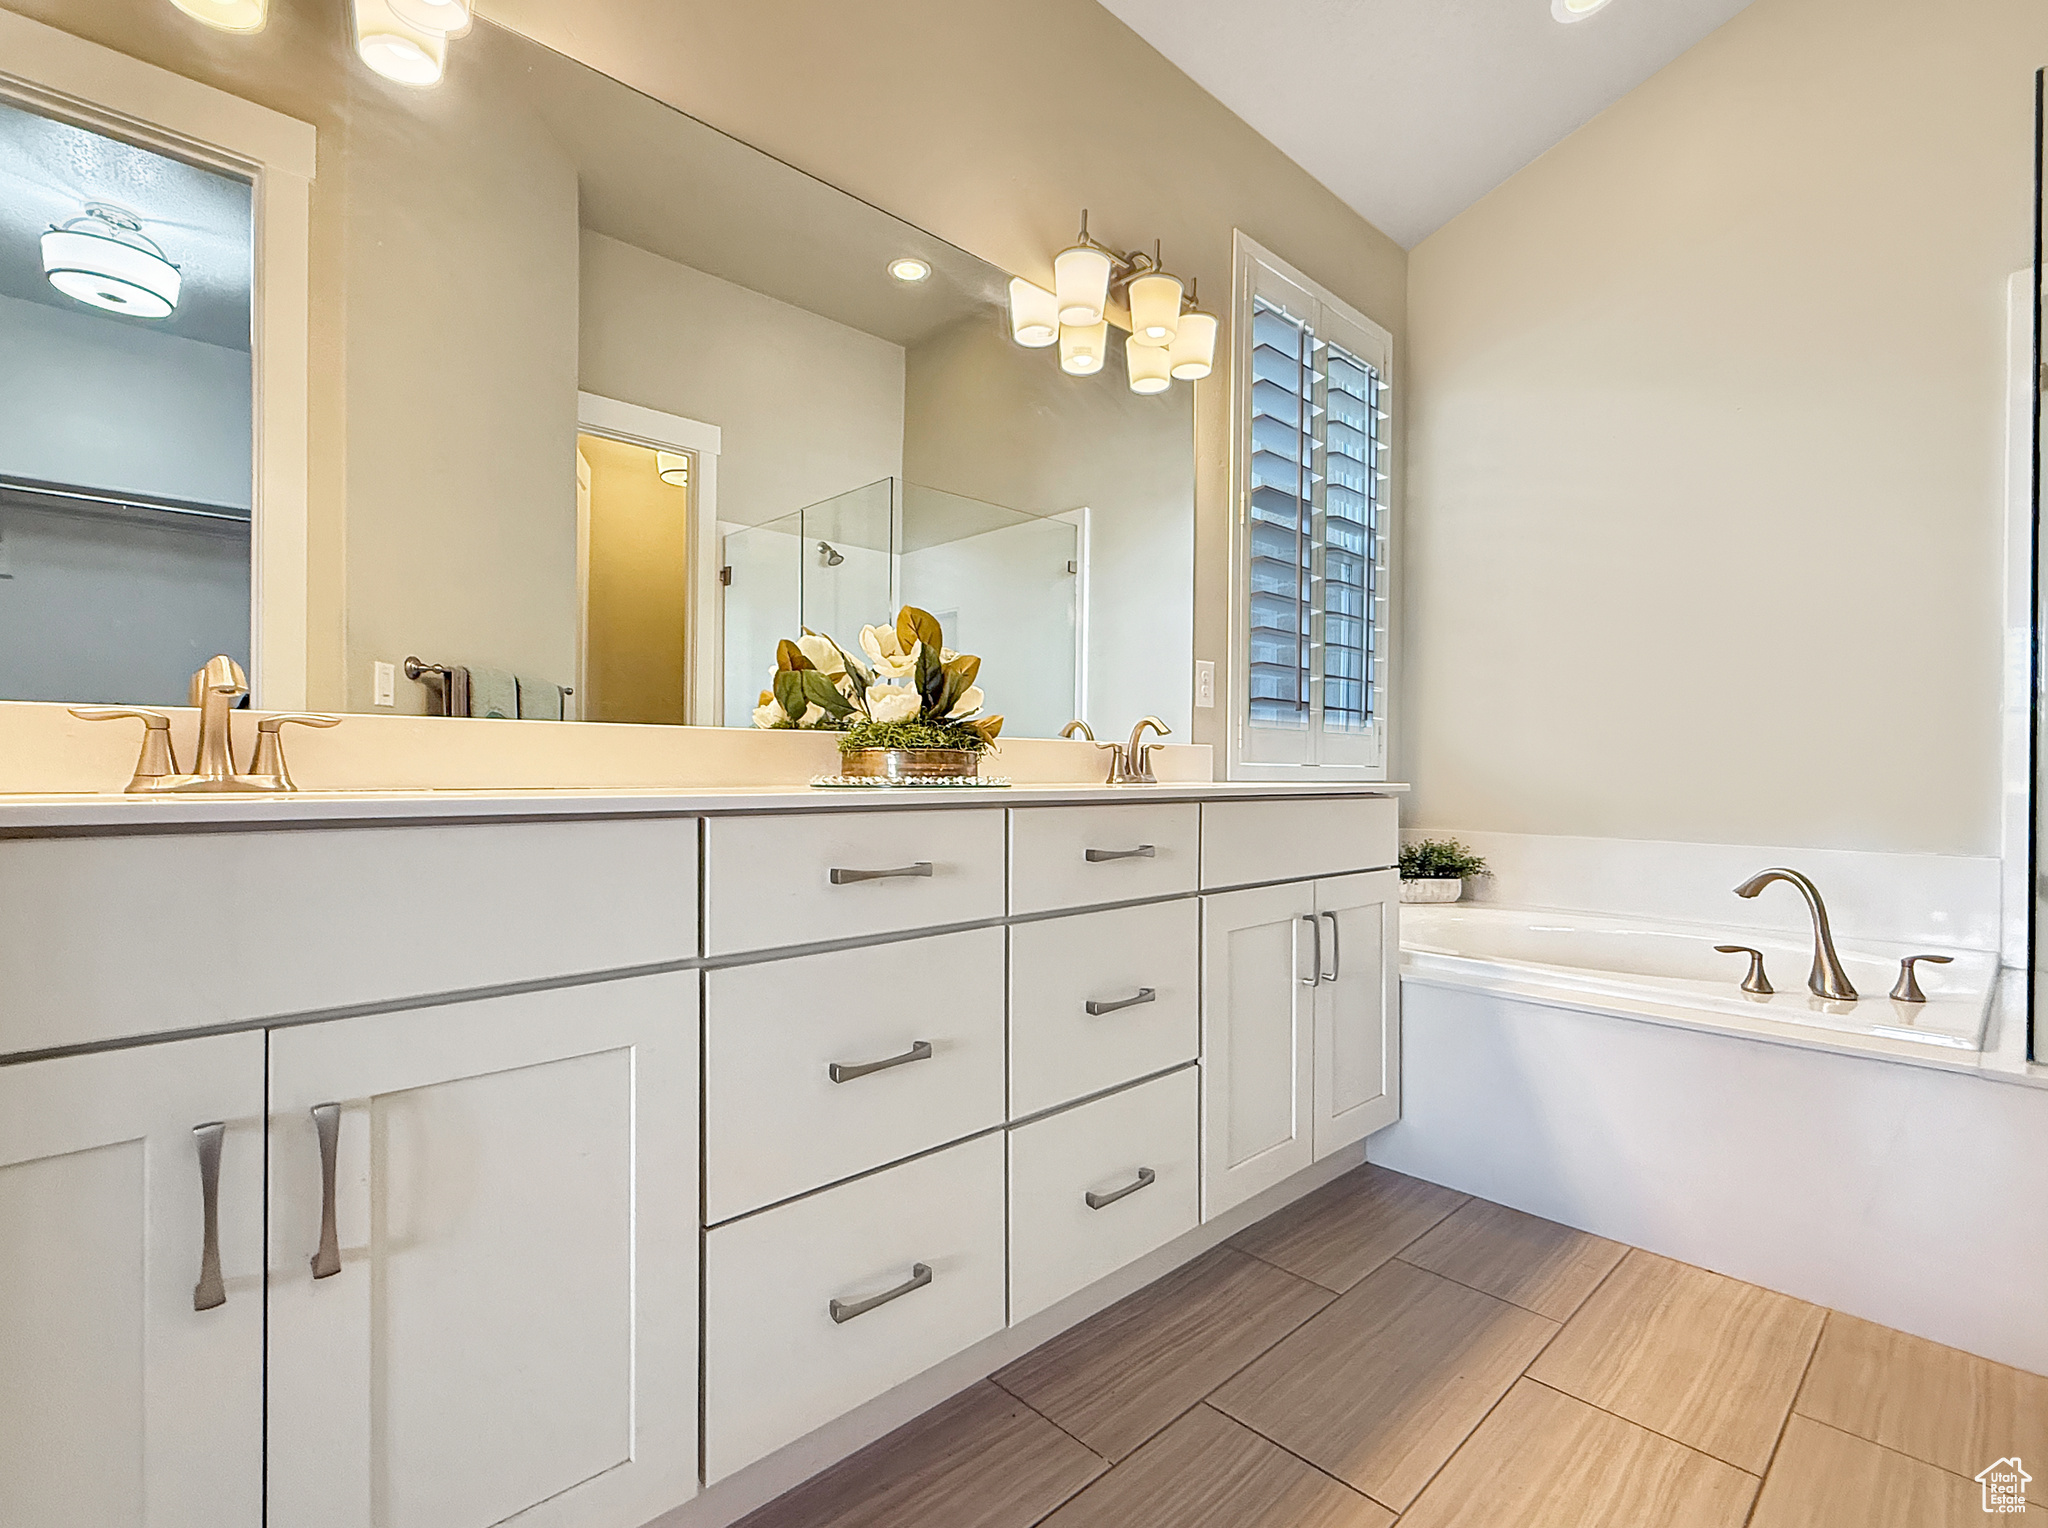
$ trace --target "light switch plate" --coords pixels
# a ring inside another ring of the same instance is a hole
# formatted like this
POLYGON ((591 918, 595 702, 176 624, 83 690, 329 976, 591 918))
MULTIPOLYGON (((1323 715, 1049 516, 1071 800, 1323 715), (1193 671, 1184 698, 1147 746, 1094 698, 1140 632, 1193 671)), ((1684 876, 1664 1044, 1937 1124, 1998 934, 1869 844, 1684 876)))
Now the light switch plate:
POLYGON ((390 707, 395 705, 395 664, 377 660, 373 665, 373 704, 382 707, 390 707))
POLYGON ((1215 704, 1215 663, 1209 660, 1197 660, 1195 664, 1195 691, 1194 706, 1199 709, 1213 708, 1215 704))

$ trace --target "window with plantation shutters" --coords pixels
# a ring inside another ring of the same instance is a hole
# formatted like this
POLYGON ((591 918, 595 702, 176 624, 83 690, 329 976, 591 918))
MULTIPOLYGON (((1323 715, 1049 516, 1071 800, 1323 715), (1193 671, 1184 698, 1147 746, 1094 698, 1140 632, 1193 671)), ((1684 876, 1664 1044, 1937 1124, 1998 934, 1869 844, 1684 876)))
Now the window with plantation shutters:
POLYGON ((1234 656, 1240 698, 1228 749, 1234 776, 1249 777, 1314 768, 1359 778, 1383 774, 1386 756, 1388 505, 1387 429, 1390 340, 1385 332, 1240 234, 1238 252, 1234 410, 1239 498, 1234 656))

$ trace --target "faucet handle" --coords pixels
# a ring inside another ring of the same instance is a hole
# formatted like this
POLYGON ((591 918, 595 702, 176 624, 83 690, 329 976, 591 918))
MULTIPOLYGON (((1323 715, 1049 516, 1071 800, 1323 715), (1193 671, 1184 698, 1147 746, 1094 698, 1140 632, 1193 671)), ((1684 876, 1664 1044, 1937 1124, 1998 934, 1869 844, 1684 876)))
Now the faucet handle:
POLYGON ((69 709, 69 714, 79 719, 92 722, 126 719, 143 720, 145 729, 137 764, 130 782, 125 789, 127 793, 142 793, 153 789, 156 782, 177 773, 170 735, 170 718, 162 712, 148 709, 117 707, 83 707, 69 709))
POLYGON ((1715 952, 1747 954, 1750 958, 1749 969, 1741 984, 1742 990, 1758 995, 1772 995, 1775 990, 1765 973, 1763 952, 1755 948, 1737 945, 1716 945, 1715 952))
POLYGON ((249 774, 269 788, 285 793, 299 789, 289 775, 280 734, 284 725, 295 724, 326 728, 338 725, 342 717, 326 714, 281 714, 262 718, 258 723, 256 745, 249 774))
POLYGON ((1900 964, 1900 975, 1890 995, 1896 1000, 1912 1003, 1925 1003, 1927 999, 1917 980, 1915 966, 1917 962, 1940 963, 1951 963, 1954 958, 1942 955, 1921 954, 1905 957, 1900 964))

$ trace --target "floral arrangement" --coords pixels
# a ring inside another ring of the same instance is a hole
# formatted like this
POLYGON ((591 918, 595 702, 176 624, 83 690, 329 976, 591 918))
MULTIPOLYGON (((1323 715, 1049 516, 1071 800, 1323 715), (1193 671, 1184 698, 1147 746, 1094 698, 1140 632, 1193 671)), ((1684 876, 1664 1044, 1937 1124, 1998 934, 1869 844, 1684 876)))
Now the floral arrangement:
POLYGON ((1439 840, 1425 839, 1403 845, 1399 852, 1399 875, 1404 880, 1433 879, 1458 879, 1489 874, 1485 860, 1454 839, 1439 840))
POLYGON ((762 691, 752 719, 756 727, 841 731, 840 751, 873 748, 896 749, 942 748, 980 751, 991 746, 1002 729, 1002 716, 980 716, 985 697, 976 683, 981 659, 945 648, 940 623, 929 612, 905 605, 891 627, 864 626, 859 641, 866 663, 852 657, 830 637, 805 628, 797 639, 780 641, 771 689, 762 691))

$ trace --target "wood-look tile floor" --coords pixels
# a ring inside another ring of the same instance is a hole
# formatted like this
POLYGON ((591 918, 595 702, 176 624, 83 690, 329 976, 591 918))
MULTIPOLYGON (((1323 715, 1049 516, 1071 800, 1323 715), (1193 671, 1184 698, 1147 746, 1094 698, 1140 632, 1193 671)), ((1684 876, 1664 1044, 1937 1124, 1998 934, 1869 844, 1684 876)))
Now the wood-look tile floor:
POLYGON ((746 1518, 740 1528, 1434 1528, 1959 1528, 1988 1520, 2048 1524, 2048 1380, 1370 1165, 1356 1170, 1073 1329, 746 1518), (2042 1479, 2023 1519, 1985 1517, 1976 1472, 2016 1456, 2042 1479))

